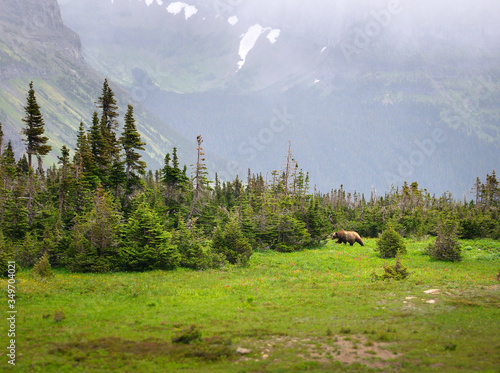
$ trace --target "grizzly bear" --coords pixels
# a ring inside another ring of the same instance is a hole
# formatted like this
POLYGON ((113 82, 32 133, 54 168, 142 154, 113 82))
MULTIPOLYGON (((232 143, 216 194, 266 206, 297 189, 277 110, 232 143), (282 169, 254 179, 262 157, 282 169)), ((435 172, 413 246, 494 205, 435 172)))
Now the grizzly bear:
POLYGON ((357 232, 353 231, 348 231, 340 230, 340 231, 333 233, 331 236, 332 239, 339 239, 335 242, 338 243, 346 243, 348 242, 351 246, 356 242, 360 244, 362 246, 364 246, 363 242, 360 236, 357 232))

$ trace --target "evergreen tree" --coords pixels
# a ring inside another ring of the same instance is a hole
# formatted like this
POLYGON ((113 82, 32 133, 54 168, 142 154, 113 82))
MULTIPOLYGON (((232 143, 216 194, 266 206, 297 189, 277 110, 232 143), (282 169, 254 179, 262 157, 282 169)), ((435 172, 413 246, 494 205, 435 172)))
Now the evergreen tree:
POLYGON ((120 139, 125 152, 125 172, 127 181, 130 187, 138 184, 138 177, 145 175, 146 163, 141 160, 142 155, 138 153, 138 149, 144 151, 144 147, 145 143, 141 141, 141 137, 136 127, 132 105, 128 105, 128 109, 125 118, 124 130, 120 139))
POLYGON ((52 148, 50 145, 46 145, 49 139, 43 135, 45 131, 45 124, 39 106, 36 101, 35 92, 33 88, 33 82, 31 82, 29 86, 30 88, 28 92, 27 104, 24 109, 26 116, 22 119, 26 126, 23 130, 23 134, 27 137, 23 140, 27 143, 28 164, 29 168, 32 168, 32 155, 39 156, 46 155, 52 148))
POLYGON ((183 267, 195 269, 202 269, 210 267, 209 260, 210 251, 209 247, 203 245, 202 241, 198 236, 198 232, 193 223, 189 229, 188 229, 184 221, 181 216, 178 216, 177 228, 174 234, 173 243, 177 246, 180 256, 180 265, 183 267))
POLYGON ((207 177, 208 174, 204 156, 205 154, 202 147, 203 140, 200 134, 197 138, 197 162, 191 165, 194 169, 193 173, 194 193, 192 207, 191 212, 191 216, 195 213, 196 207, 200 200, 202 195, 208 188, 209 183, 207 177))
POLYGON ((58 209, 60 214, 62 215, 67 196, 67 195, 74 184, 71 172, 70 156, 69 158, 70 151, 64 144, 61 149, 61 156, 58 156, 59 164, 61 165, 60 170, 59 193, 59 204, 58 209))
POLYGON ((107 78, 103 82, 102 95, 98 99, 97 105, 102 111, 102 122, 103 126, 107 129, 110 134, 114 133, 119 125, 116 118, 120 115, 117 112, 118 108, 116 98, 115 100, 114 94, 108 83, 107 78))
POLYGON ((110 162, 106 149, 106 143, 103 137, 102 129, 99 120, 97 112, 93 113, 92 125, 89 131, 88 136, 91 153, 97 167, 96 173, 103 183, 105 181, 106 171, 109 166, 110 162))
POLYGON ((8 276, 8 262, 14 260, 13 255, 12 245, 6 240, 1 230, 0 231, 0 277, 5 278, 9 277, 8 276))
POLYGON ((85 131, 83 122, 81 122, 77 133, 76 145, 75 152, 74 161, 76 174, 74 175, 77 179, 83 174, 87 175, 91 175, 96 173, 96 167, 94 159, 93 154, 89 140, 89 136, 85 131))
POLYGON ((9 191, 6 196, 6 201, 4 208, 2 227, 3 232, 6 238, 13 241, 22 240, 26 235, 28 228, 28 211, 25 202, 23 201, 24 193, 24 187, 23 183, 15 183, 12 192, 9 191))
POLYGON ((105 158, 109 160, 108 164, 116 170, 118 168, 116 163, 119 163, 120 153, 120 145, 116 133, 118 126, 117 118, 119 115, 117 111, 118 109, 117 103, 114 94, 109 85, 107 79, 105 79, 102 90, 102 94, 98 99, 98 106, 102 111, 100 124, 102 137, 105 144, 104 150, 105 152, 105 158))
POLYGON ((2 128, 2 124, 0 121, 0 159, 1 159, 3 151, 4 143, 4 134, 2 128))
POLYGON ((234 213, 231 214, 228 222, 222 230, 220 226, 216 228, 212 239, 213 243, 214 252, 223 255, 228 262, 232 264, 247 265, 252 254, 252 247, 242 232, 238 220, 238 215, 234 213))
POLYGON ((67 264, 71 270, 78 272, 107 272, 117 268, 120 242, 121 214, 117 209, 110 195, 100 187, 96 191, 92 202, 92 206, 91 210, 76 217, 75 223, 73 227, 73 241, 70 246, 66 265, 67 264))
POLYGON ((23 175, 28 175, 29 171, 28 160, 27 162, 26 154, 23 154, 23 155, 19 160, 16 167, 17 169, 18 174, 23 175))
POLYGON ((12 146, 11 142, 9 141, 2 156, 0 158, 0 170, 1 170, 0 174, 2 178, 2 185, 4 189, 11 190, 14 184, 17 172, 15 157, 12 146))
POLYGON ((123 269, 133 271, 144 271, 158 269, 168 270, 176 268, 179 264, 180 258, 177 248, 172 242, 172 235, 164 230, 159 216, 143 201, 132 214, 124 228, 124 246, 120 251, 120 255, 121 265, 123 269))

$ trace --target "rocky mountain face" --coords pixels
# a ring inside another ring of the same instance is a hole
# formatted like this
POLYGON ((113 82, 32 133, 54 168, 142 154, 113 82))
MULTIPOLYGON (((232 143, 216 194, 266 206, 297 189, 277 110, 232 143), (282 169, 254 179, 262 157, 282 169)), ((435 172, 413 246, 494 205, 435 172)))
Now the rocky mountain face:
MULTIPOLYGON (((80 65, 84 64, 79 36, 64 25, 61 16, 57 0, 38 1, 34 0, 23 0, 17 1, 1 0, 2 13, 0 15, 0 26, 2 30, 2 43, 9 46, 16 55, 21 56, 32 53, 34 47, 41 58, 52 56, 56 53, 61 57, 80 65)), ((9 61, 6 57, 0 68, 0 79, 4 80, 15 77, 23 73, 33 73, 37 76, 42 75, 48 75, 57 73, 57 65, 53 66, 42 64, 48 70, 38 70, 36 65, 30 64, 28 60, 21 61, 13 59, 9 61)))
MULTIPOLYGON (((99 73, 87 64, 83 56, 80 37, 62 22, 59 6, 56 0, 0 0, 0 80, 0 119, 7 139, 12 141, 16 155, 20 156, 24 151, 24 145, 21 140, 22 118, 29 82, 34 80, 34 86, 39 104, 46 123, 46 132, 54 151, 46 160, 46 166, 54 162, 61 146, 66 145, 72 148, 76 140, 76 131, 81 120, 89 127, 93 111, 97 109, 95 102, 99 96, 106 72, 99 73)), ((162 165, 164 154, 177 145, 180 149, 180 156, 188 162, 195 147, 159 119, 145 110, 140 104, 134 103, 128 92, 116 84, 110 83, 117 99, 122 119, 128 103, 133 103, 139 128, 148 146, 145 158, 153 169, 162 165)))

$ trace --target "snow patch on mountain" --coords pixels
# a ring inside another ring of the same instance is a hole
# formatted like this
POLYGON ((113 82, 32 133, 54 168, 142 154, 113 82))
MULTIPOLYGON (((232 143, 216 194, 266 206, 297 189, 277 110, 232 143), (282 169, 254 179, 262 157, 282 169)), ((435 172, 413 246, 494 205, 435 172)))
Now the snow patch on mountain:
POLYGON ((228 23, 232 25, 233 27, 238 21, 238 20, 237 16, 232 16, 228 18, 228 23))
MULTIPOLYGON (((150 6, 155 0, 145 0, 147 6, 150 6)), ((162 4, 163 6, 163 1, 161 0, 156 0, 157 3, 157 4, 161 6, 162 4)))
POLYGON ((280 34, 280 29, 273 29, 269 27, 264 28, 259 24, 255 24, 249 28, 247 32, 241 36, 239 51, 239 55, 241 59, 238 63, 238 70, 242 68, 246 61, 247 54, 254 48, 255 44, 262 34, 268 31, 270 31, 266 37, 272 45, 275 43, 280 34))
POLYGON ((274 44, 279 36, 281 31, 278 29, 272 29, 267 36, 267 39, 271 42, 269 43, 274 44))
POLYGON ((198 12, 198 9, 194 6, 181 2, 173 2, 167 7, 167 11, 175 16, 183 10, 185 15, 186 20, 198 12))

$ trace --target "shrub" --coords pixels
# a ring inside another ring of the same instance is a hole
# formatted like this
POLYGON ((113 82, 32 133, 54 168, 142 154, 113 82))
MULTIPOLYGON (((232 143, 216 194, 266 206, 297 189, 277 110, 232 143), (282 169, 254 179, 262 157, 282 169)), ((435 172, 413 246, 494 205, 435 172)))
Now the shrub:
POLYGON ((427 253, 432 259, 443 261, 461 261, 461 249, 457 239, 458 235, 457 232, 458 230, 456 222, 451 220, 441 220, 438 226, 438 234, 435 243, 430 244, 427 248, 427 253))
POLYGON ((55 311, 54 316, 54 321, 56 322, 60 322, 66 318, 64 311, 63 312, 62 308, 59 308, 59 309, 55 311))
POLYGON ((398 254, 406 254, 406 249, 405 244, 403 239, 394 229, 392 225, 388 225, 387 229, 383 232, 377 243, 376 251, 378 251, 381 258, 394 258, 398 254))
POLYGON ((175 343, 189 344, 193 342, 200 342, 201 340, 201 335, 202 337, 201 331, 194 325, 192 325, 188 328, 183 330, 177 335, 173 337, 172 342, 175 343))
POLYGON ((399 255, 396 256, 396 261, 394 266, 389 266, 385 262, 383 268, 385 272, 378 276, 375 272, 372 274, 372 280, 384 280, 388 279, 401 280, 405 279, 409 274, 406 267, 402 266, 399 255))
POLYGON ((51 268, 51 265, 48 259, 48 255, 46 251, 44 254, 38 261, 34 266, 32 272, 43 278, 50 277, 54 275, 51 268))

